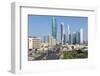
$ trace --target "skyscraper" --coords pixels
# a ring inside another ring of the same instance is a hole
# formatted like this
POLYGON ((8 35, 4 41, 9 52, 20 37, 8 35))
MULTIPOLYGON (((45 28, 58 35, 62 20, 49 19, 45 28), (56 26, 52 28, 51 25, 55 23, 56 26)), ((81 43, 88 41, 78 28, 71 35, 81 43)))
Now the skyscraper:
POLYGON ((76 44, 76 32, 73 32, 72 35, 72 44, 76 44))
POLYGON ((80 32, 76 32, 76 43, 79 44, 80 44, 80 32))
POLYGON ((71 32, 70 29, 69 24, 67 24, 68 34, 72 33, 71 32))
MULTIPOLYGON (((63 44, 66 44, 66 36, 64 26, 63 27, 63 35, 64 39, 63 40, 63 44)), ((63 23, 63 25, 64 25, 64 24, 63 23)))
POLYGON ((57 41, 57 26, 55 17, 53 17, 52 20, 52 35, 57 41))
POLYGON ((80 44, 83 44, 83 29, 81 27, 80 32, 80 44))
POLYGON ((64 23, 62 21, 61 26, 61 43, 63 46, 64 40, 64 23))
POLYGON ((71 28, 69 27, 69 23, 67 26, 67 41, 70 45, 72 43, 71 39, 72 41, 71 36, 71 28))
POLYGON ((64 39, 63 43, 66 44, 66 34, 64 32, 64 39))

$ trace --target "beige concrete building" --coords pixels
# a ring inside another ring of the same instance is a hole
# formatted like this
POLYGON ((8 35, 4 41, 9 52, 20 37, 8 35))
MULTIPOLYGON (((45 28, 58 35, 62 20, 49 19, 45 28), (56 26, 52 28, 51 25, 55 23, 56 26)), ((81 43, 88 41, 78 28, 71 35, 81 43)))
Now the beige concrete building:
POLYGON ((37 49, 36 48, 38 49, 41 48, 41 39, 39 38, 33 38, 33 48, 37 49))
POLYGON ((32 48, 37 49, 41 48, 41 39, 36 37, 29 37, 28 41, 29 40, 28 42, 30 43, 28 43, 29 49, 34 49, 32 48))
POLYGON ((49 45, 50 47, 54 47, 56 44, 56 40, 53 36, 49 36, 49 45))

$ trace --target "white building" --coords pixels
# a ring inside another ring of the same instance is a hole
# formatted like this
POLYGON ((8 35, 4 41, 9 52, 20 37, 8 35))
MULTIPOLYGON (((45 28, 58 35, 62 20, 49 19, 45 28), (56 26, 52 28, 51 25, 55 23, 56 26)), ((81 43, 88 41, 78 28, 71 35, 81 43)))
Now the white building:
POLYGON ((81 27, 80 32, 80 44, 83 44, 83 29, 81 27))
POLYGON ((33 49, 33 39, 34 38, 30 37, 28 39, 28 45, 29 49, 33 49))
POLYGON ((68 23, 67 25, 67 31, 68 29, 67 33, 68 31, 68 35, 71 34, 70 28, 68 23))

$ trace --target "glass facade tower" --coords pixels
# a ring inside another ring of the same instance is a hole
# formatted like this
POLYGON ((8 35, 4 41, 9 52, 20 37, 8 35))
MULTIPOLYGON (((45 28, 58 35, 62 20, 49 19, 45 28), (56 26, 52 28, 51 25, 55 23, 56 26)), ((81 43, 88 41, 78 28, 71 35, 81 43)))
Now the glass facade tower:
POLYGON ((67 26, 67 35, 68 33, 67 40, 68 44, 71 44, 72 42, 71 32, 71 28, 69 27, 69 23, 67 26))
POLYGON ((61 43, 63 46, 64 40, 64 23, 62 21, 61 26, 61 43))
POLYGON ((57 25, 55 17, 52 17, 52 35, 57 41, 57 25))

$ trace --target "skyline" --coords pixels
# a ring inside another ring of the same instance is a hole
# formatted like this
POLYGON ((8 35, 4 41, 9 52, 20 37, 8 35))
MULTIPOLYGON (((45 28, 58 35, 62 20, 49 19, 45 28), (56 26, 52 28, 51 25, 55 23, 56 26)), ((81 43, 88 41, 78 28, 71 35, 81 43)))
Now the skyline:
MULTIPOLYGON (((60 31, 60 26, 63 21, 64 25, 64 30, 66 35, 67 33, 68 29, 67 31, 67 25, 68 27, 68 24, 71 29, 72 34, 74 32, 78 32, 81 28, 84 29, 84 36, 83 40, 86 41, 88 40, 88 17, 80 17, 76 16, 78 17, 74 16, 54 16, 55 18, 57 23, 57 38, 58 42, 60 39, 60 35, 61 29, 60 31)), ((39 37, 48 36, 49 34, 52 35, 52 18, 53 16, 46 16, 34 15, 29 15, 28 18, 28 30, 29 36, 35 36, 39 37)))

